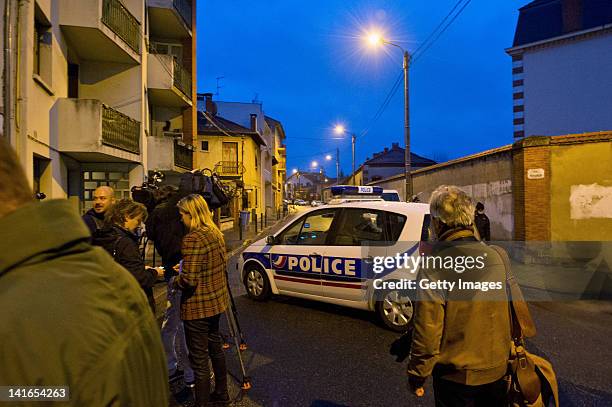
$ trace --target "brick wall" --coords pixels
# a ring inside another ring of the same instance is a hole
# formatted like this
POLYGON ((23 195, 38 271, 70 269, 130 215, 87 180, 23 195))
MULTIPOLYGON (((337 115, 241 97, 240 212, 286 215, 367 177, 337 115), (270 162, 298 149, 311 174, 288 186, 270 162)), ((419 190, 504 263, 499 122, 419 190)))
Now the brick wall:
POLYGON ((533 240, 546 241, 550 240, 550 182, 551 178, 550 163, 550 137, 531 137, 517 141, 513 146, 513 195, 515 218, 514 240, 533 240))

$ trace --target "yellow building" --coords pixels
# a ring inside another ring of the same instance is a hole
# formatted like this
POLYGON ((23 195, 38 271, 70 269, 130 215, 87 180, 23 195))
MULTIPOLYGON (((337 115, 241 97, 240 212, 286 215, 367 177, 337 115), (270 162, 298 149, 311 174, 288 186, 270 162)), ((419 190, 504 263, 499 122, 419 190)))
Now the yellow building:
POLYGON ((271 131, 271 137, 270 137, 272 144, 271 149, 273 153, 272 166, 272 176, 273 206, 273 214, 277 214, 282 211, 283 201, 285 194, 286 172, 286 147, 283 143, 286 137, 283 126, 279 121, 268 116, 265 116, 265 120, 271 131))
POLYGON ((265 213, 265 206, 261 172, 261 146, 265 145, 263 138, 256 130, 247 128, 217 115, 212 108, 207 111, 198 111, 198 135, 196 161, 198 169, 208 169, 218 174, 231 196, 230 204, 220 209, 221 226, 222 230, 230 228, 237 224, 240 212, 244 210, 259 217, 265 213))

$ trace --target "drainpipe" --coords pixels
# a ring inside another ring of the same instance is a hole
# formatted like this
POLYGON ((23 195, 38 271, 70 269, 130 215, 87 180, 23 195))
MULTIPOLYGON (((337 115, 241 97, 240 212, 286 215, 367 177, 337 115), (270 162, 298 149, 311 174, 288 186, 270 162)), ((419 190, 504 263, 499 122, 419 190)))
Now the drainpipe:
POLYGON ((11 138, 12 106, 11 92, 12 90, 11 74, 12 68, 12 36, 11 13, 11 3, 9 0, 5 0, 4 21, 4 61, 3 84, 3 106, 4 110, 3 133, 10 144, 11 138))

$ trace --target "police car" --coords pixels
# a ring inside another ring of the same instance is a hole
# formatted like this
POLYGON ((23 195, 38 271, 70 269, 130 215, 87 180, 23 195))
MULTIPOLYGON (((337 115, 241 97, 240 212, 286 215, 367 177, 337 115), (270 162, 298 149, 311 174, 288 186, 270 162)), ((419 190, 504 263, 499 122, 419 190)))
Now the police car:
POLYGON ((250 245, 242 254, 239 264, 240 274, 249 297, 255 300, 266 300, 273 294, 278 294, 331 303, 376 312, 385 326, 396 331, 404 331, 413 314, 413 291, 399 290, 381 290, 382 282, 412 280, 416 279, 416 272, 404 269, 390 269, 374 272, 376 261, 385 256, 394 256, 399 253, 414 256, 419 255, 419 241, 426 241, 429 222, 429 206, 425 204, 384 201, 380 196, 383 191, 378 187, 337 186, 332 188, 333 199, 326 205, 307 210, 277 233, 250 245))

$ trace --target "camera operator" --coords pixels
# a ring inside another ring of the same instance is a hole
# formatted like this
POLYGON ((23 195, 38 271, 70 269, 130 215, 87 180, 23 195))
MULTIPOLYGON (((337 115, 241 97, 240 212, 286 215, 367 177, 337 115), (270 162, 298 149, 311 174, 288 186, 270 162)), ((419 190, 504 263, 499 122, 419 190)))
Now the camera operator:
MULTIPOLYGON (((182 240, 186 233, 186 228, 182 222, 177 205, 179 200, 191 192, 179 190, 170 186, 165 186, 160 189, 161 200, 165 198, 165 202, 160 203, 154 210, 146 223, 147 237, 154 242, 155 248, 162 257, 162 262, 165 272, 165 278, 168 283, 175 274, 174 267, 182 260, 181 250, 182 240)), ((183 375, 185 383, 190 387, 195 386, 195 377, 188 358, 188 353, 183 324, 180 318, 180 302, 181 294, 179 290, 175 290, 168 286, 167 291, 167 305, 161 329, 162 340, 167 358, 168 373, 171 381, 179 380, 183 375)))

